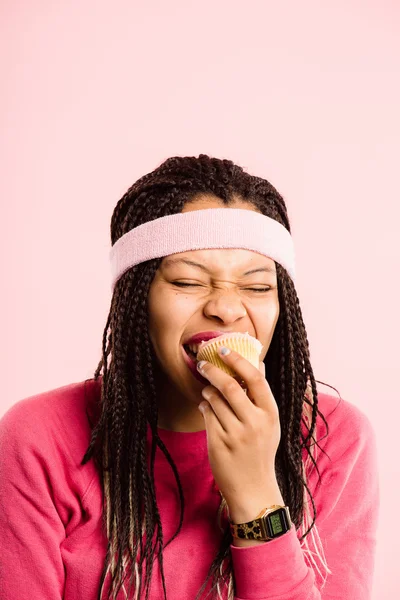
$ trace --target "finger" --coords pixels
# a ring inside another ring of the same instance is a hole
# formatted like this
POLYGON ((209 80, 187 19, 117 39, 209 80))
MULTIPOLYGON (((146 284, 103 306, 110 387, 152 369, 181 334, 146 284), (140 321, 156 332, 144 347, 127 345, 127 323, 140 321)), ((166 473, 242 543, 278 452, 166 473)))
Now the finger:
MULTIPOLYGON (((226 400, 239 421, 246 423, 253 415, 250 407, 254 407, 254 403, 246 394, 246 390, 241 387, 238 381, 211 363, 206 362, 202 370, 198 369, 204 377, 209 380, 212 385, 217 389, 225 400, 226 400)), ((264 379, 260 372, 256 369, 260 378, 264 379)), ((255 368, 251 365, 253 369, 255 368)))
MULTIPOLYGON (((232 349, 229 354, 223 355, 218 353, 223 362, 242 378, 247 385, 248 394, 255 406, 262 408, 276 415, 279 411, 275 400, 266 377, 261 373, 259 369, 252 364, 240 354, 232 349)), ((209 380, 223 395, 228 400, 234 411, 240 420, 245 421, 248 408, 243 401, 243 394, 234 394, 232 383, 234 379, 216 367, 207 363, 205 372, 209 380), (230 395, 228 398, 226 391, 227 387, 230 395)))
POLYGON ((207 400, 221 425, 222 429, 226 432, 230 431, 234 426, 238 424, 238 420, 236 415, 227 401, 214 386, 206 386, 202 391, 202 396, 207 400))
POLYGON ((205 423, 207 434, 207 438, 212 444, 216 439, 220 439, 226 433, 223 428, 212 408, 208 401, 203 400, 199 405, 199 409, 203 416, 205 423))
POLYGON ((242 378, 243 386, 247 391, 249 396, 256 406, 261 406, 265 407, 265 403, 263 399, 269 396, 274 400, 268 383, 265 377, 265 366, 262 360, 258 360, 258 369, 238 352, 231 350, 227 355, 220 354, 220 356, 225 363, 238 375, 242 378))

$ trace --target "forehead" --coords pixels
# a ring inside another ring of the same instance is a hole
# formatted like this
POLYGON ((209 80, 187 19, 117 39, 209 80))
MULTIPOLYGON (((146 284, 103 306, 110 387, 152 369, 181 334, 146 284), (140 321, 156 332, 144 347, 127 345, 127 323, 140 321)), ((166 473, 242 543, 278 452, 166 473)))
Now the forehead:
POLYGON ((190 267, 213 272, 224 271, 241 272, 254 269, 264 269, 268 272, 276 273, 275 263, 273 259, 253 251, 245 249, 206 249, 177 253, 164 257, 161 264, 161 268, 166 269, 190 267))

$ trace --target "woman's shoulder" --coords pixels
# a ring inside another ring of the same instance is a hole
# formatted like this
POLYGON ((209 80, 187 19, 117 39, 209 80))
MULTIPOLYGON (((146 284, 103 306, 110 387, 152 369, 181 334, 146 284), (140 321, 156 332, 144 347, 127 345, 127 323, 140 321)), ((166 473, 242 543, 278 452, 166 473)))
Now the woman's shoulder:
POLYGON ((61 461, 78 469, 89 444, 91 431, 89 415, 99 394, 99 381, 85 380, 78 382, 70 383, 61 387, 38 393, 18 401, 7 410, 0 420, 0 453, 12 460, 18 456, 22 457, 34 454, 39 458, 44 457, 50 462, 61 461))
POLYGON ((318 407, 330 424, 334 427, 339 427, 347 429, 354 429, 355 427, 359 430, 367 429, 372 426, 371 420, 363 409, 347 398, 337 397, 330 394, 319 391, 318 394, 318 407))
POLYGON ((42 431, 46 429, 78 425, 78 429, 82 422, 80 418, 93 404, 94 400, 98 397, 99 383, 92 379, 67 384, 57 388, 35 394, 19 400, 10 407, 0 419, 3 429, 17 423, 20 428, 26 428, 28 433, 42 431))
POLYGON ((324 417, 328 425, 329 433, 321 417, 318 418, 317 435, 317 439, 322 447, 337 458, 343 455, 351 448, 357 448, 361 449, 369 444, 375 446, 376 442, 375 431, 371 420, 364 410, 347 398, 338 397, 318 391, 318 408, 324 417))

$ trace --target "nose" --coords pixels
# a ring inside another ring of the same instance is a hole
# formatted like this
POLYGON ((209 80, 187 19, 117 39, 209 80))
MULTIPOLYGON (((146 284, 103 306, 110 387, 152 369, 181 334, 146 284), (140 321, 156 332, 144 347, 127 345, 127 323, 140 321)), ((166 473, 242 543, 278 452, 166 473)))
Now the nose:
POLYGON ((227 323, 234 322, 239 319, 244 317, 247 315, 247 311, 238 294, 233 291, 228 290, 220 291, 220 290, 212 295, 214 296, 208 300, 204 308, 204 314, 209 318, 215 318, 222 322, 227 323))

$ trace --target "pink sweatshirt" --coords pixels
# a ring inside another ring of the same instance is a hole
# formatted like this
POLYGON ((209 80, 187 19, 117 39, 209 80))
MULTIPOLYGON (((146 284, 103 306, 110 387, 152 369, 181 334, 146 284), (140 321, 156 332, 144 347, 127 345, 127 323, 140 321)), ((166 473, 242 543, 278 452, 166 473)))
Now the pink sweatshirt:
MULTIPOLYGON (((101 529, 101 490, 99 477, 92 460, 84 466, 80 464, 89 442, 90 428, 85 411, 84 381, 21 400, 13 405, 0 420, 0 599, 6 600, 96 600, 107 544, 101 529)), ((279 538, 253 547, 231 547, 237 590, 236 600, 370 600, 372 587, 379 497, 375 435, 370 422, 360 410, 349 402, 319 393, 319 405, 330 426, 330 435, 319 443, 331 458, 317 452, 323 484, 318 486, 316 469, 308 481, 317 507, 317 527, 330 573, 322 590, 317 570, 305 557, 295 527, 279 538)), ((215 521, 220 501, 208 461, 206 431, 187 433, 160 430, 160 436, 168 447, 179 471, 185 496, 185 515, 181 534, 164 550, 164 563, 168 600, 194 600, 219 546, 220 533, 215 521)), ((179 516, 179 499, 173 473, 163 454, 157 449, 155 471, 156 491, 166 542, 176 532, 179 516)), ((151 600, 163 600, 162 585, 157 560, 153 572, 151 600)), ((89 382, 86 387, 98 395, 100 383, 89 382)), ((318 420, 317 440, 325 434, 324 424, 318 420)), ((122 589, 117 598, 125 598, 122 589)))

